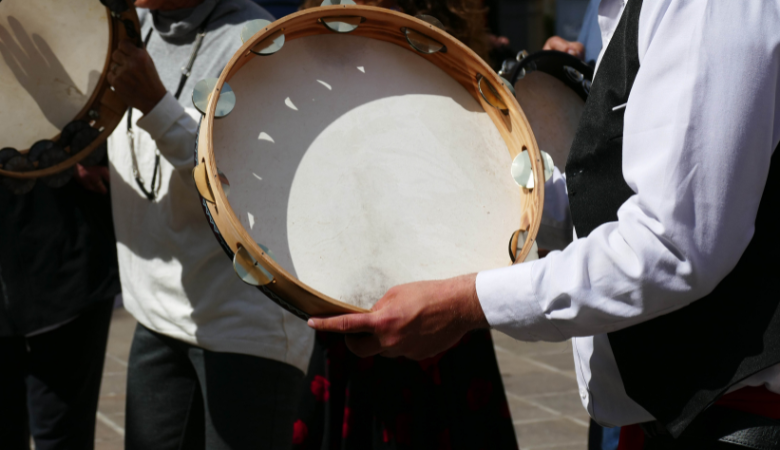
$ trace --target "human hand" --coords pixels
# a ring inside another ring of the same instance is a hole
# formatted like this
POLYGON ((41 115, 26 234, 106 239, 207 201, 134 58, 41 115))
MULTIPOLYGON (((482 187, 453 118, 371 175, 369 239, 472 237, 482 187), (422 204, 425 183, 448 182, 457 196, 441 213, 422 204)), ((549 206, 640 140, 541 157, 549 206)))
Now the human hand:
POLYGON ((510 42, 508 38, 504 36, 499 36, 492 34, 488 34, 488 41, 491 48, 497 48, 505 46, 508 46, 510 42))
POLYGON ((123 39, 111 56, 110 68, 107 79, 119 97, 128 105, 139 110, 144 114, 149 113, 165 95, 166 90, 161 81, 152 59, 146 50, 136 47, 129 39, 123 39))
POLYGON ((375 305, 370 313, 344 315, 327 318, 311 318, 307 324, 316 330, 346 333, 346 344, 352 352, 361 357, 366 357, 378 354, 388 357, 404 356, 414 360, 420 360, 439 354, 456 344, 466 332, 480 328, 489 328, 478 299, 475 286, 476 273, 446 280, 410 283, 391 288, 375 305))
POLYGON ((543 46, 543 50, 554 50, 568 53, 584 61, 585 50, 582 43, 574 41, 568 41, 558 36, 554 36, 549 38, 543 46))
POLYGON ((77 163, 74 178, 81 186, 90 191, 106 195, 107 191, 106 183, 108 183, 110 177, 108 168, 103 166, 97 166, 85 167, 77 163))

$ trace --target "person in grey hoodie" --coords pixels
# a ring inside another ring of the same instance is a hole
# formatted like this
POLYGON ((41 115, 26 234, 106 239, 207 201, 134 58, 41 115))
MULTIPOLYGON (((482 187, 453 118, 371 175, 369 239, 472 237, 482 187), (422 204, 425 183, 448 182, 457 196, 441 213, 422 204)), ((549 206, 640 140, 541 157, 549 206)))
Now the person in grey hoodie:
POLYGON ((126 449, 282 449, 291 446, 294 416, 313 343, 313 335, 304 322, 281 309, 255 289, 242 283, 215 239, 204 216, 191 175, 199 114, 191 105, 192 88, 201 78, 217 77, 241 44, 240 31, 245 21, 256 19, 274 20, 266 11, 248 0, 136 0, 141 24, 140 38, 146 42, 145 50, 126 40, 113 55, 108 79, 118 95, 132 107, 124 121, 108 140, 117 249, 125 307, 138 321, 129 361, 126 415, 126 449), (189 77, 181 75, 196 47, 196 35, 205 33, 189 77))

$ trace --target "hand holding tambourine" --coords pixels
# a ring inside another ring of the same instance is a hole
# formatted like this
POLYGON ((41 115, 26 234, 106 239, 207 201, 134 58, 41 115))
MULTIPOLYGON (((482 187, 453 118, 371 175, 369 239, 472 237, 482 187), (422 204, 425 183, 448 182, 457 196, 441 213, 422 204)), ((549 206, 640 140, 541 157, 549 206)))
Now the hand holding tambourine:
POLYGON ((161 81, 153 61, 147 51, 134 45, 131 41, 126 39, 121 41, 117 49, 113 52, 107 77, 108 81, 120 98, 130 106, 139 110, 144 114, 149 113, 165 95, 166 90, 161 81))

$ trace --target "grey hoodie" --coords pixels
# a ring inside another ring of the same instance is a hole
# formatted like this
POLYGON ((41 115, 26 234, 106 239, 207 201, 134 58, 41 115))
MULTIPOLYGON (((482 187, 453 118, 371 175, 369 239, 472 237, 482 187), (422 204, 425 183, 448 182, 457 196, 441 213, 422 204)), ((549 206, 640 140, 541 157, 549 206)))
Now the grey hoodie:
POLYGON ((144 326, 161 334, 214 351, 246 354, 280 361, 306 371, 313 344, 313 333, 304 322, 278 306, 256 289, 246 285, 235 275, 231 263, 213 235, 198 199, 191 174, 196 133, 200 116, 192 106, 191 95, 194 85, 203 78, 219 76, 225 65, 241 45, 240 31, 245 21, 260 18, 270 18, 269 14, 248 0, 206 0, 195 8, 170 12, 140 11, 143 38, 154 25, 148 48, 168 93, 146 116, 134 111, 134 138, 132 151, 123 120, 109 139, 109 156, 111 164, 111 195, 123 296, 126 309, 144 326), (198 27, 212 11, 203 44, 178 102, 173 97, 181 77, 181 68, 186 65, 198 27), (136 184, 133 174, 131 154, 136 156, 139 170, 148 189, 155 169, 155 148, 160 150, 160 189, 155 201, 148 201, 136 184))
POLYGON ((179 100, 184 107, 192 107, 191 99, 192 89, 199 80, 206 77, 218 77, 240 43, 240 33, 244 22, 260 18, 271 21, 275 20, 268 12, 249 0, 205 0, 197 7, 170 11, 160 11, 138 10, 141 27, 141 36, 145 38, 153 24, 154 28, 148 44, 147 50, 155 62, 159 74, 163 83, 169 92, 175 93, 182 73, 181 69, 187 64, 197 32, 202 23, 207 19, 206 34, 192 70, 192 75, 185 85, 179 100))

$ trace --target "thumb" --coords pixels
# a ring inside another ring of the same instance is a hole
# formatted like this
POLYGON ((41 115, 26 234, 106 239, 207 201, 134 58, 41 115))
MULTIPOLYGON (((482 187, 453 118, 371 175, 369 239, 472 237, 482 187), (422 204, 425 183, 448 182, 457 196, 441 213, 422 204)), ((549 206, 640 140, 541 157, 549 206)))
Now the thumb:
POLYGON ((386 292, 383 297, 378 300, 371 309, 372 312, 376 312, 381 310, 385 307, 391 303, 391 299, 395 297, 395 290, 391 288, 391 289, 386 292))

